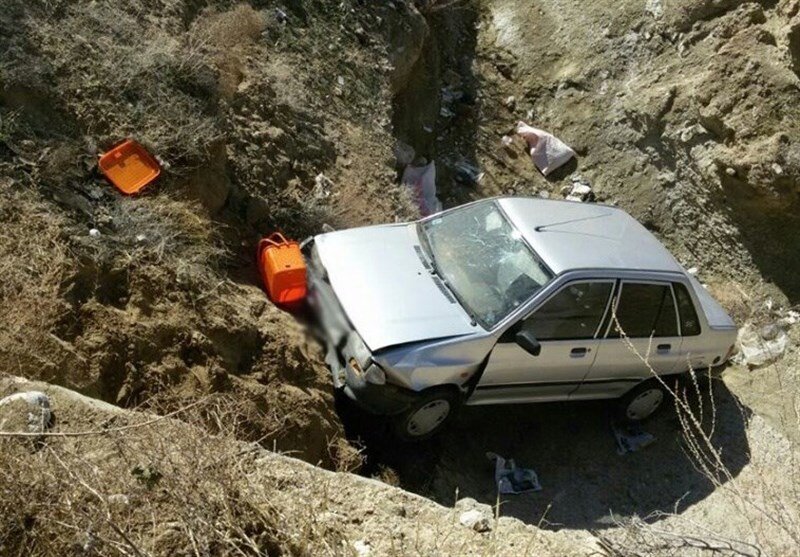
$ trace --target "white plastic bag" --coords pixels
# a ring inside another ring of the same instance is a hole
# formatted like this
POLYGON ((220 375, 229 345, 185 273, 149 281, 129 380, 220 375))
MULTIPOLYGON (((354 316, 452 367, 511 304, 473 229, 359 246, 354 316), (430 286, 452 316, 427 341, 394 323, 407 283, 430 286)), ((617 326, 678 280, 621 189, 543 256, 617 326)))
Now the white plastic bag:
POLYGON ((741 360, 745 365, 758 366, 777 360, 784 354, 788 344, 788 337, 785 332, 781 331, 773 338, 769 340, 764 339, 752 324, 747 324, 739 330, 737 341, 741 360))
POLYGON ((563 142, 551 134, 543 130, 528 125, 524 122, 520 121, 517 125, 516 133, 526 140, 528 144, 533 162, 545 176, 566 163, 575 156, 575 151, 563 142))
POLYGON ((440 211, 442 207, 440 202, 436 196, 436 175, 435 162, 431 161, 430 163, 424 166, 407 166, 403 174, 402 183, 411 189, 413 195, 422 216, 427 216, 440 211))

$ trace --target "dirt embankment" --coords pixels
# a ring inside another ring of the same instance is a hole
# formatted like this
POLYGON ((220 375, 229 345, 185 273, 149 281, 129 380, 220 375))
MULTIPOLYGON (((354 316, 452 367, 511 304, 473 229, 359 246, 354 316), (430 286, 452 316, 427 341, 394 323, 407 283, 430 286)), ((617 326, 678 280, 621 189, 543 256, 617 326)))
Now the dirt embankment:
MULTIPOLYGON (((302 2, 283 7, 233 2, 200 3, 172 0, 153 5, 146 2, 10 2, 0 16, 0 203, 3 217, 0 368, 54 382, 123 406, 156 406, 163 411, 205 394, 248 401, 241 418, 250 424, 250 438, 331 467, 339 459, 341 428, 334 411, 328 375, 317 352, 295 321, 269 304, 260 288, 252 265, 257 237, 276 229, 299 238, 319 231, 323 223, 340 226, 407 218, 415 213, 394 184, 389 128, 390 72, 382 41, 386 8, 365 11, 346 3, 302 2), (158 185, 136 199, 123 199, 97 174, 96 156, 127 135, 135 137, 160 158, 164 171, 158 185)), ((410 10, 389 15, 400 21, 416 11, 410 10)))
MULTIPOLYGON (((761 1, 592 2, 505 0, 386 2, 291 0, 285 3, 174 0, 114 2, 11 0, 0 14, 0 358, 0 370, 61 384, 115 404, 167 411, 209 395, 217 410, 185 418, 219 432, 219 415, 237 424, 236 435, 329 467, 354 464, 353 451, 340 441, 343 431, 319 351, 294 320, 269 304, 258 287, 252 263, 256 238, 277 228, 298 237, 319 231, 322 225, 349 226, 411 218, 415 211, 396 183, 395 139, 437 164, 439 196, 446 207, 495 194, 562 196, 576 178, 590 184, 597 200, 621 205, 658 234, 686 267, 693 267, 738 319, 771 319, 779 309, 798 303, 800 170, 800 4, 797 0, 761 1), (121 198, 96 173, 95 156, 125 136, 134 136, 161 158, 165 173, 157 186, 136 199, 121 198), (578 159, 546 180, 536 172, 518 139, 507 149, 500 140, 522 119, 553 132, 577 149, 578 159), (760 309, 767 296, 775 301, 770 311, 760 309)), ((686 532, 699 523, 725 535, 785 539, 740 506, 743 489, 770 504, 767 466, 792 461, 783 440, 795 399, 781 391, 786 410, 768 417, 778 432, 738 405, 742 398, 763 414, 775 389, 759 392, 753 385, 795 385, 796 373, 737 370, 737 380, 715 391, 721 421, 713 442, 724 449, 727 475, 715 484, 685 461, 679 427, 673 419, 653 426, 660 443, 650 452, 620 464, 606 432, 604 405, 467 412, 444 442, 380 454, 381 445, 369 447, 385 477, 449 505, 458 491, 492 504, 495 491, 483 452, 490 448, 536 467, 546 488, 542 495, 513 500, 500 511, 579 540, 591 530, 624 539, 618 518, 674 511, 677 516, 653 518, 671 532, 686 532)), ((317 488, 300 480, 292 497, 317 488)), ((778 467, 782 481, 794 472, 778 467)))

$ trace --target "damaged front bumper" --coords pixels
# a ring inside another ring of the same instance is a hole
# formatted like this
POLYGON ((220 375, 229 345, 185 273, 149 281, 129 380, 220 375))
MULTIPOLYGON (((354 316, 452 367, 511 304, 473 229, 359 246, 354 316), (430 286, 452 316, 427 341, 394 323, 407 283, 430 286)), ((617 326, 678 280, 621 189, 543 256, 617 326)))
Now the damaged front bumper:
POLYGON ((378 384, 367 379, 370 374, 383 376, 384 372, 373 360, 366 346, 351 325, 332 287, 326 278, 326 273, 313 247, 313 240, 306 240, 301 247, 307 263, 308 302, 316 319, 319 335, 327 347, 325 361, 331 371, 334 387, 341 390, 351 399, 364 409, 372 413, 384 415, 391 415, 403 412, 419 397, 418 393, 389 383, 378 384))

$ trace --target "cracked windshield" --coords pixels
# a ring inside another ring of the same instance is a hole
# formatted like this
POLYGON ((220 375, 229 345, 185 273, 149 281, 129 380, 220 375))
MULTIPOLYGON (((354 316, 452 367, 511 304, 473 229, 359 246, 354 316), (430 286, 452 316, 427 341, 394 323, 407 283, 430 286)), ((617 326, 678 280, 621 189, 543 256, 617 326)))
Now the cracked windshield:
POLYGON ((553 277, 532 249, 522 240, 521 235, 506 218, 494 202, 469 205, 420 224, 420 235, 429 257, 433 259, 438 272, 468 312, 485 328, 492 328, 535 293, 553 277))

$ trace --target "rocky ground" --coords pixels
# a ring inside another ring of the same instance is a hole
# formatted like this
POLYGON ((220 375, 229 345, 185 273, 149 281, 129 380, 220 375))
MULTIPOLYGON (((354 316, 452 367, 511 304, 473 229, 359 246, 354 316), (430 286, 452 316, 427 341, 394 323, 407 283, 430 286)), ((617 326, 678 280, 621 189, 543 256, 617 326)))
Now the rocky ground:
MULTIPOLYGON (((528 524, 511 526, 527 553, 608 551, 674 554, 698 550, 689 537, 756 544, 769 554, 790 554, 798 546, 795 447, 800 434, 796 397, 798 332, 786 315, 800 300, 800 218, 800 2, 792 1, 676 0, 575 1, 484 0, 393 2, 135 0, 131 2, 10 0, 0 19, 0 372, 46 381, 118 406, 166 413, 200 400, 212 400, 177 416, 227 440, 232 435, 325 467, 361 471, 450 506, 464 495, 490 505, 496 502, 486 450, 492 450, 538 470, 544 491, 504 500, 499 512, 528 524), (701 455, 693 454, 679 414, 669 413, 651 426, 658 442, 643 452, 621 457, 615 453, 604 404, 466 410, 444 438, 417 447, 386 444, 381 422, 366 418, 335 399, 318 347, 299 323, 267 302, 251 262, 258 237, 278 228, 298 238, 322 229, 412 219, 418 211, 399 183, 397 154, 411 148, 417 158, 436 161, 439 197, 445 206, 502 193, 564 197, 578 184, 592 189, 584 198, 622 206, 656 233, 687 268, 692 267, 741 324, 787 328, 789 349, 778 363, 753 369, 735 364, 714 387, 715 418, 701 421, 712 440, 701 455), (122 198, 98 175, 95 158, 120 138, 134 136, 161 159, 164 172, 157 185, 136 198, 122 198), (551 131, 577 150, 576 160, 545 179, 533 166, 519 137, 504 145, 519 119, 551 131)), ((375 484, 336 475, 346 486, 331 512, 364 515, 373 533, 403 521, 382 508, 369 513, 354 501, 379 496, 375 484)), ((278 517, 303 497, 323 497, 329 476, 293 461, 264 459, 299 475, 277 506, 278 517)), ((430 545, 431 529, 419 535, 418 553, 456 554, 459 540, 476 553, 508 552, 461 527, 447 529, 446 545, 430 545)), ((25 553, 64 554, 64 547, 47 545, 44 530, 5 521, 0 540, 25 553)), ((354 526, 329 538, 329 525, 313 533, 331 541, 328 553, 354 552, 354 526)), ((408 498, 445 522, 453 518, 440 506, 382 487, 393 498, 408 498)), ((269 543, 288 553, 315 552, 321 548, 271 537, 269 543)), ((92 427, 93 414, 81 412, 58 428, 92 427)), ((132 552, 115 532, 101 551, 132 552)), ((369 540, 378 553, 405 552, 374 535, 369 540)), ((148 554, 192 550, 180 545, 147 545, 148 554)), ((751 546, 737 545, 729 553, 757 554, 751 546)), ((91 450, 92 437, 67 450, 91 450)))

